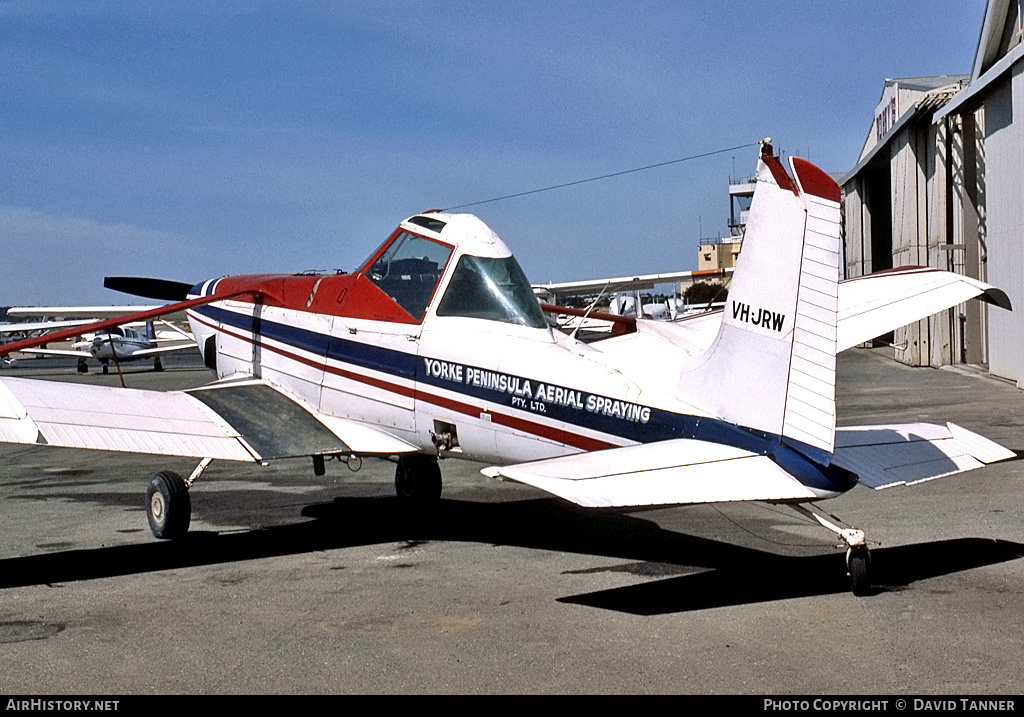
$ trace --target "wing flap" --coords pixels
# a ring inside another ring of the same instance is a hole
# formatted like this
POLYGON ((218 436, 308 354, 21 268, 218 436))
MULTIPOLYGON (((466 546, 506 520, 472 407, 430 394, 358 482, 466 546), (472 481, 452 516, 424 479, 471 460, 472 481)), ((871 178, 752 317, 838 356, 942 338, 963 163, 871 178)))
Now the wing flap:
POLYGON ((951 423, 944 426, 918 423, 882 426, 864 426, 838 429, 833 463, 859 474, 861 483, 875 489, 880 489, 900 485, 909 485, 982 467, 986 464, 1014 457, 1015 453, 986 438, 951 423))
POLYGON ((619 507, 744 501, 803 500, 814 499, 814 494, 767 457, 727 446, 690 439, 676 439, 657 443, 578 454, 540 461, 485 469, 485 474, 531 485, 585 507, 619 507))
POLYGON ((259 381, 228 382, 214 384, 187 392, 226 420, 264 459, 321 454, 392 454, 415 451, 416 447, 380 429, 354 420, 328 417, 316 412, 267 384, 259 381))

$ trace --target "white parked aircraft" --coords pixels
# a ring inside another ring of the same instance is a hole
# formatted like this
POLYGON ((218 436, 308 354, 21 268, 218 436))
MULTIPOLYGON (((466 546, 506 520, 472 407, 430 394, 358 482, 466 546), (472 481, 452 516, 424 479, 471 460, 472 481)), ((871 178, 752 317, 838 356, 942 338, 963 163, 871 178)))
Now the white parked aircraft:
MULTIPOLYGON (((78 320, 51 321, 6 323, 0 324, 0 344, 10 343, 20 338, 43 336, 47 333, 58 329, 86 325, 95 319, 80 319, 78 320)), ((6 356, 0 362, 1 367, 17 367, 17 360, 6 356)))
POLYGON ((162 312, 186 309, 200 349, 220 380, 198 389, 165 393, 17 379, 0 379, 0 440, 187 456, 201 460, 187 479, 165 470, 152 477, 148 490, 148 519, 158 538, 175 538, 188 531, 191 488, 212 459, 254 461, 312 455, 315 473, 322 474, 325 456, 378 456, 395 458, 397 495, 414 503, 438 500, 442 486, 437 457, 459 457, 494 463, 484 474, 531 485, 587 507, 623 507, 732 501, 788 503, 839 535, 847 543, 847 564, 854 593, 870 588, 869 555, 863 531, 837 526, 805 505, 839 495, 860 483, 876 488, 912 483, 970 469, 1014 455, 992 441, 948 423, 836 428, 835 373, 837 352, 975 295, 1008 308, 1003 292, 965 277, 932 269, 901 270, 840 285, 839 188, 825 173, 804 160, 790 159, 792 177, 765 144, 758 165, 756 191, 726 310, 673 323, 604 315, 614 328, 592 343, 554 330, 545 314, 564 310, 540 305, 506 244, 474 215, 429 212, 411 217, 353 274, 227 277, 198 284, 176 305, 96 324, 150 319, 162 312))
POLYGON ((154 370, 162 370, 161 355, 194 348, 196 344, 190 335, 167 321, 160 321, 166 328, 158 331, 151 320, 145 323, 145 334, 130 326, 115 326, 96 332, 87 330, 100 316, 122 316, 127 313, 160 309, 160 306, 79 306, 47 306, 43 307, 12 307, 7 314, 14 316, 85 316, 91 318, 56 321, 44 321, 31 324, 12 324, 11 328, 22 326, 30 326, 46 332, 47 344, 56 340, 49 332, 64 326, 76 326, 83 327, 79 333, 84 340, 75 342, 71 349, 39 348, 25 348, 20 351, 25 354, 47 356, 65 356, 79 359, 78 370, 83 373, 89 371, 85 360, 92 358, 100 361, 104 375, 109 372, 109 362, 122 363, 147 358, 154 359, 154 370))
POLYGON ((593 280, 572 281, 534 285, 534 291, 553 305, 569 297, 587 296, 610 297, 609 314, 637 317, 636 306, 641 305, 640 318, 672 319, 695 312, 702 312, 709 309, 706 305, 690 305, 677 297, 668 299, 667 303, 643 303, 640 292, 650 290, 660 285, 706 282, 727 283, 733 272, 732 267, 719 270, 708 270, 684 271, 593 280))

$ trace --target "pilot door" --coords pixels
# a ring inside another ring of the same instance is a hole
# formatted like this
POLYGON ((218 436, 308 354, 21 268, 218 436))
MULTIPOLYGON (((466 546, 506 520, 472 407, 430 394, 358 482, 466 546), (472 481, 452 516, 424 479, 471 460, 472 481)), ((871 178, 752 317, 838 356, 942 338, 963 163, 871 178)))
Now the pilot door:
POLYGON ((334 316, 321 396, 321 411, 374 423, 414 441, 416 432, 415 395, 418 348, 423 319, 454 249, 449 245, 400 230, 368 261, 346 294, 338 297, 338 315, 334 316))

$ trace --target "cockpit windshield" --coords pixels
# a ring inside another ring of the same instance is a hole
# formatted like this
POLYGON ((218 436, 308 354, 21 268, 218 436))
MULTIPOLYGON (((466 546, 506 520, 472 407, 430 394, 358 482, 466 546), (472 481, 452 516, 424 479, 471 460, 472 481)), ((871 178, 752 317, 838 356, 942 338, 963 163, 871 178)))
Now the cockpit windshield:
POLYGON ((422 319, 453 250, 450 246, 406 232, 401 232, 365 273, 369 279, 418 321, 422 319))
POLYGON ((438 316, 457 316, 492 320, 538 328, 543 328, 548 325, 538 302, 524 273, 514 257, 498 258, 486 258, 468 255, 464 255, 459 259, 446 291, 437 308, 438 316))

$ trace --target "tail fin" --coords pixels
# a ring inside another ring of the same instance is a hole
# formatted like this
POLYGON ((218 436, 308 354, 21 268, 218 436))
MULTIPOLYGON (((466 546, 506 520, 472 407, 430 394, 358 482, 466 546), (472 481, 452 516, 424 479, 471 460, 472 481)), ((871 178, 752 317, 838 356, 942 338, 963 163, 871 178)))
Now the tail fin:
POLYGON ((794 177, 788 176, 779 158, 772 156, 770 145, 764 145, 756 176, 757 184, 719 335, 696 368, 682 377, 692 391, 694 379, 701 382, 705 408, 726 421, 783 437, 787 443, 827 465, 835 444, 835 382, 837 303, 841 246, 838 185, 816 166, 798 158, 789 160, 794 177))

